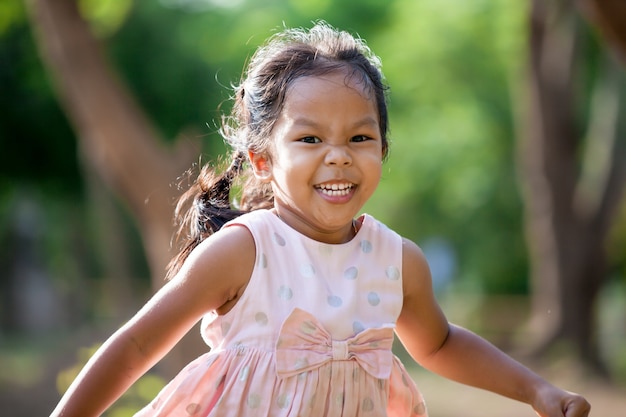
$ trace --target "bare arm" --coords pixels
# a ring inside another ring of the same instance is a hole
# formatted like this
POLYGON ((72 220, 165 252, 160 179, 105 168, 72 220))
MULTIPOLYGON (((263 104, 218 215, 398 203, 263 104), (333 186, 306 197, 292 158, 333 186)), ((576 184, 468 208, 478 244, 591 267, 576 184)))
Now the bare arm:
POLYGON ((247 229, 240 227, 231 227, 222 230, 205 241, 194 250, 177 276, 169 282, 127 323, 111 336, 87 363, 52 413, 51 417, 84 417, 99 416, 141 376, 163 357, 189 330, 206 312, 219 309, 224 306, 232 307, 246 286, 253 268, 255 256, 254 242, 247 229))
POLYGON ((405 240, 403 251, 403 270, 404 302, 402 311, 397 323, 398 336, 412 357, 424 367, 438 374, 461 383, 490 391, 531 405, 541 417, 588 417, 590 405, 582 397, 564 391, 555 387, 530 370, 508 356, 484 339, 465 329, 449 324, 437 303, 433 294, 430 272, 424 256, 418 247, 412 242, 405 240))

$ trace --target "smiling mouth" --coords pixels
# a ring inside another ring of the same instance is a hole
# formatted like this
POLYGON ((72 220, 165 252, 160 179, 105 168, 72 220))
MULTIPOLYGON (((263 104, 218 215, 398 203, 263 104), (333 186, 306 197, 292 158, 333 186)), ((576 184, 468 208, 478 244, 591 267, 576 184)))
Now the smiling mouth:
POLYGON ((348 195, 352 191, 356 184, 348 183, 341 184, 325 184, 314 187, 324 194, 328 196, 334 197, 339 196, 344 196, 348 195))

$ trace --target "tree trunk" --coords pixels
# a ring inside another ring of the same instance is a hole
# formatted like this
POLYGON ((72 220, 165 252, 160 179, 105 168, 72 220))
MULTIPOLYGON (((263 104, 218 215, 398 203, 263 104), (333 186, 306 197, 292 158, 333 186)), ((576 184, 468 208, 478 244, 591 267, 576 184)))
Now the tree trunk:
MULTIPOLYGON (((174 205, 178 192, 172 185, 178 176, 191 166, 200 149, 199 143, 187 141, 177 143, 175 147, 170 147, 157 135, 156 130, 109 66, 102 45, 92 34, 88 25, 79 14, 75 0, 27 0, 28 9, 40 53, 54 84, 62 106, 77 136, 83 160, 130 209, 138 223, 151 273, 154 290, 162 286, 166 266, 171 257, 170 244, 173 230, 172 219, 174 205)), ((178 352, 185 350, 190 354, 199 353, 199 343, 188 342, 169 356, 165 372, 170 375, 185 361, 178 352)))
POLYGON ((564 341, 572 346, 577 357, 594 370, 602 371, 595 333, 595 301, 607 274, 605 247, 608 230, 619 202, 624 183, 623 161, 616 152, 618 110, 620 106, 619 89, 614 85, 620 79, 608 64, 607 77, 597 87, 586 139, 580 136, 575 115, 574 73, 577 66, 577 18, 572 7, 555 0, 533 0, 530 18, 530 50, 526 120, 519 146, 520 171, 526 208, 525 221, 531 264, 532 308, 531 329, 540 335, 534 353, 543 353, 564 341), (583 169, 579 169, 583 153, 583 169))

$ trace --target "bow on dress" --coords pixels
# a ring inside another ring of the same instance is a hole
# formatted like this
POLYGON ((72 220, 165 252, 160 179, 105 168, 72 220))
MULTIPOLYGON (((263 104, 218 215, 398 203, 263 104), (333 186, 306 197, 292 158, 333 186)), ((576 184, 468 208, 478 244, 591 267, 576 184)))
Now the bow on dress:
POLYGON ((376 328, 369 328, 348 339, 340 341, 332 339, 331 335, 315 317, 306 311, 296 308, 292 312, 282 324, 275 350, 277 373, 279 377, 290 377, 317 368, 330 361, 347 361, 354 360, 368 373, 376 378, 387 379, 391 372, 393 356, 391 349, 393 341, 393 329, 392 325, 376 328))

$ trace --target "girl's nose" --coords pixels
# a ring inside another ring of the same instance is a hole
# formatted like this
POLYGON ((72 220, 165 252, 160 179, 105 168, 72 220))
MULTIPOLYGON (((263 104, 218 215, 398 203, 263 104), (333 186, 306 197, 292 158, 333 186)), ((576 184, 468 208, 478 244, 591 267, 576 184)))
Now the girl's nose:
POLYGON ((348 149, 344 146, 330 146, 326 154, 325 162, 327 165, 338 166, 347 166, 351 165, 352 161, 352 157, 348 149))

